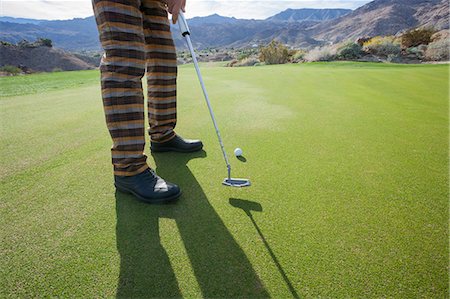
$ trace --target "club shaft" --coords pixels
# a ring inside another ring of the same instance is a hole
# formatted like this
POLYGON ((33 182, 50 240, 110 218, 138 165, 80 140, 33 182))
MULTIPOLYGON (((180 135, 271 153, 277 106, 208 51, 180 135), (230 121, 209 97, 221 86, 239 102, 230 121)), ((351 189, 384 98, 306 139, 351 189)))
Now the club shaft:
MULTIPOLYGON (((207 105, 209 110, 210 115, 214 125, 215 129, 223 155, 226 164, 228 169, 228 178, 231 178, 231 167, 225 149, 219 129, 215 117, 209 98, 200 70, 195 52, 189 34, 185 34, 184 36, 186 40, 188 47, 192 57, 193 61, 197 74, 205 99, 207 105)), ((183 14, 180 13, 180 22, 186 22, 184 18, 183 14)))

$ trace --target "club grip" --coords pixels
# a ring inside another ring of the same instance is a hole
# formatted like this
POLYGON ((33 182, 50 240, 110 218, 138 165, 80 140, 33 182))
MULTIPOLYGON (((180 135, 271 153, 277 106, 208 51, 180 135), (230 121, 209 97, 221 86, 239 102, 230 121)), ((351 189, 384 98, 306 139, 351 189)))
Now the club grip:
POLYGON ((184 14, 181 9, 179 12, 179 19, 178 21, 181 33, 183 37, 187 35, 190 35, 190 31, 186 20, 184 16, 184 14))

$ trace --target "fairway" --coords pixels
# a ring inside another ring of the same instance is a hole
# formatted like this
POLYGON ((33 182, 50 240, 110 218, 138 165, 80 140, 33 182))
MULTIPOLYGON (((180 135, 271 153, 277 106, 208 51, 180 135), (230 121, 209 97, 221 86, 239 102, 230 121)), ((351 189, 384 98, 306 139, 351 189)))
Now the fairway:
POLYGON ((98 71, 66 72, 16 77, 0 78, 0 136, 2 145, 0 159, 0 262, 0 297, 143 298, 155 297, 218 298, 388 298, 446 298, 448 294, 448 99, 449 65, 412 65, 336 62, 233 68, 203 64, 202 71, 227 151, 231 158, 233 176, 250 178, 253 186, 243 189, 232 189, 221 185, 226 169, 211 120, 192 65, 180 66, 179 73, 177 132, 183 137, 203 139, 205 152, 194 154, 163 153, 151 155, 147 144, 148 163, 164 178, 180 185, 183 195, 175 205, 152 206, 136 201, 130 196, 115 191, 110 160, 111 141, 105 123, 101 101, 98 71), (246 162, 234 158, 233 151, 237 146, 243 149, 246 162))

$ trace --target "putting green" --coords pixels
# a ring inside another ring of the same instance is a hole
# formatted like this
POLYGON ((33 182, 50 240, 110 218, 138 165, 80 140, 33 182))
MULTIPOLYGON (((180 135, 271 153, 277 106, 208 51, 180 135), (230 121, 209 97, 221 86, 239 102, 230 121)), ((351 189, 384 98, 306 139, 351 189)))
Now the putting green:
POLYGON ((110 161, 110 139, 104 123, 97 71, 59 73, 0 79, 0 136, 1 140, 0 171, 1 242, 0 297, 224 297, 280 297, 416 297, 443 298, 448 295, 448 65, 403 65, 341 62, 237 68, 203 65, 203 74, 233 167, 233 176, 250 178, 254 186, 244 189, 231 189, 220 185, 226 173, 217 139, 192 66, 180 66, 178 134, 190 138, 202 138, 206 152, 191 155, 171 154, 149 155, 149 164, 163 177, 180 185, 184 192, 176 205, 152 206, 135 201, 129 196, 114 191, 110 161), (231 155, 237 146, 243 149, 246 162, 239 161, 231 155))

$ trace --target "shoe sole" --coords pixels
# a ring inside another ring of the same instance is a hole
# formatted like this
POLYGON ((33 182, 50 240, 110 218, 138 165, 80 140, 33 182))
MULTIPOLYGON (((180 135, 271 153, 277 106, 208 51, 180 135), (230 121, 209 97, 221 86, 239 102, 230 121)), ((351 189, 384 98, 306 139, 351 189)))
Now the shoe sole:
POLYGON ((151 147, 151 152, 171 152, 169 151, 184 153, 189 153, 198 151, 202 150, 203 146, 198 146, 200 147, 189 149, 181 149, 172 147, 168 147, 157 149, 151 147))
POLYGON ((165 204, 173 202, 177 200, 181 195, 181 190, 176 194, 173 195, 169 197, 158 199, 151 199, 143 197, 140 195, 131 190, 127 189, 128 188, 119 187, 115 184, 116 189, 121 192, 127 194, 131 194, 141 201, 151 204, 165 204))

